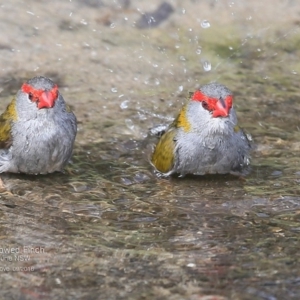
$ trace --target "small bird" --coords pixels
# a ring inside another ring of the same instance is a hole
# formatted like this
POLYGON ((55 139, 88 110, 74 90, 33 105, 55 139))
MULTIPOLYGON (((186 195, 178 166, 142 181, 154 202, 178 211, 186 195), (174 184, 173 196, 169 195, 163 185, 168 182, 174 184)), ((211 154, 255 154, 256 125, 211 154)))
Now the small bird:
POLYGON ((40 76, 31 79, 22 85, 16 96, 7 107, 6 111, 0 116, 0 173, 4 172, 34 174, 45 174, 57 171, 62 171, 72 155, 73 146, 77 130, 77 122, 75 116, 65 102, 56 85, 50 79, 40 76))
POLYGON ((155 148, 151 158, 151 163, 160 174, 164 176, 168 176, 172 174, 178 174, 181 176, 188 174, 200 175, 211 174, 223 174, 230 173, 236 175, 243 175, 247 173, 250 159, 251 142, 249 137, 237 126, 237 118, 236 113, 233 107, 233 97, 232 93, 228 88, 221 84, 214 82, 203 86, 190 95, 190 98, 180 111, 177 117, 173 122, 162 134, 155 148))

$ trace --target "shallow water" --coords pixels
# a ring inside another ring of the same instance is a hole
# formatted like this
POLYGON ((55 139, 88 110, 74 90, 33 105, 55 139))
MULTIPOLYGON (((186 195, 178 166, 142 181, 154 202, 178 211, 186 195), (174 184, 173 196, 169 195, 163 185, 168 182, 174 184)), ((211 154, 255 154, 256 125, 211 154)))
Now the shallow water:
POLYGON ((72 160, 65 173, 45 176, 3 175, 3 180, 8 190, 0 194, 1 214, 0 271, 1 299, 270 299, 300 299, 299 246, 300 216, 300 173, 299 154, 300 148, 299 99, 299 6, 296 1, 244 1, 169 1, 175 11, 156 28, 140 29, 134 27, 142 12, 154 11, 161 2, 133 1, 16 1, 0 6, 0 63, 1 110, 5 108, 24 80, 36 75, 46 74, 58 83, 60 90, 78 118, 79 130, 72 160), (190 91, 211 80, 218 80, 233 90, 240 126, 252 135, 256 145, 252 161, 252 173, 243 179, 227 175, 162 179, 156 177, 148 161, 150 140, 144 138, 151 126, 170 122, 190 91))

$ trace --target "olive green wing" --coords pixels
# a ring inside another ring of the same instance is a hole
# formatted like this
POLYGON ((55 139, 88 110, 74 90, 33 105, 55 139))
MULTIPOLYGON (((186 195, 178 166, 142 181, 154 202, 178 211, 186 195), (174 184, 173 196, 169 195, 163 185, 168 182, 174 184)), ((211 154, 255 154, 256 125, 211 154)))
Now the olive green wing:
POLYGON ((167 173, 172 170, 175 160, 174 152, 176 143, 176 130, 175 128, 171 128, 166 132, 162 135, 156 146, 152 155, 151 161, 152 163, 159 172, 163 173, 167 173))
POLYGON ((12 122, 16 120, 17 118, 16 110, 15 108, 16 102, 15 97, 12 102, 8 105, 5 111, 0 117, 0 148, 7 148, 11 146, 12 142, 11 128, 12 122))

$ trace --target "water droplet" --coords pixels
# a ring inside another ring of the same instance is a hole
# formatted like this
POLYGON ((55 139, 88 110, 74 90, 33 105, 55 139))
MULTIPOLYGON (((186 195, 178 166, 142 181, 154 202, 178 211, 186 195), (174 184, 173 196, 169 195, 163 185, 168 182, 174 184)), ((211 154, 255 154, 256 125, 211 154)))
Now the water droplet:
POLYGON ((147 22, 150 26, 152 23, 156 23, 156 19, 152 16, 151 15, 147 21, 147 22))
POLYGON ((178 91, 181 92, 183 91, 183 86, 182 85, 178 87, 178 91))
POLYGON ((182 9, 182 14, 185 14, 186 12, 186 10, 184 9, 182 9))
POLYGON ((133 131, 135 128, 135 126, 132 120, 130 119, 125 119, 125 123, 128 128, 133 131))
POLYGON ((155 81, 155 85, 159 85, 160 83, 160 82, 156 77, 155 81))
POLYGON ((290 72, 294 75, 297 75, 297 72, 294 70, 293 70, 290 72))
POLYGON ((252 136, 248 133, 246 133, 246 136, 247 138, 250 142, 253 141, 252 136))
POLYGON ((189 28, 189 31, 192 32, 194 30, 191 28, 189 28))
POLYGON ((115 23, 111 23, 110 26, 110 28, 115 28, 116 24, 115 26, 115 23))
POLYGON ((186 61, 186 58, 182 55, 178 58, 182 61, 186 61))
POLYGON ((261 49, 259 48, 256 50, 259 52, 261 52, 261 49))
POLYGON ((156 68, 158 67, 158 64, 152 64, 153 67, 156 68))
POLYGON ((233 50, 233 47, 229 46, 229 50, 233 50))
POLYGON ((205 29, 210 27, 211 26, 209 22, 210 21, 204 20, 201 22, 201 27, 205 29))
POLYGON ((114 88, 111 88, 111 92, 115 93, 119 92, 118 91, 116 87, 112 87, 114 88))
POLYGON ((142 112, 138 112, 139 121, 140 120, 147 120, 147 116, 143 113, 142 112))
POLYGON ((196 54, 200 55, 202 51, 202 47, 201 49, 200 47, 196 49, 196 54))
POLYGON ((129 100, 125 100, 120 104, 120 108, 123 109, 127 109, 128 107, 128 105, 130 101, 129 100))
POLYGON ((175 45, 175 48, 178 49, 181 47, 179 45, 175 45))
POLYGON ((252 20, 252 16, 250 16, 245 19, 249 20, 252 20))
POLYGON ((207 72, 211 70, 211 63, 209 61, 205 60, 201 62, 203 63, 202 64, 204 71, 208 71, 207 72))

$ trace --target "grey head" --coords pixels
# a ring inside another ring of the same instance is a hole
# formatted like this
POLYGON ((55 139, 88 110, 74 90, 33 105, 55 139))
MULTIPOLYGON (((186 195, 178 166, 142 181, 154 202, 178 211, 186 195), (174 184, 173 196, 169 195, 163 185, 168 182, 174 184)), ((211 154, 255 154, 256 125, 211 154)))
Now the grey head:
POLYGON ((221 84, 216 82, 213 82, 200 87, 200 91, 209 97, 215 98, 218 99, 220 98, 225 99, 227 96, 232 95, 232 92, 225 86, 221 84))
POLYGON ((192 94, 190 100, 187 110, 187 117, 194 131, 200 131, 207 132, 207 134, 211 134, 211 132, 222 132, 222 134, 227 131, 232 132, 237 121, 235 112, 232 106, 233 98, 232 92, 228 88, 221 84, 216 82, 212 82, 201 87, 192 94))
POLYGON ((61 110, 65 104, 63 99, 58 90, 57 84, 56 86, 53 81, 48 78, 42 76, 38 76, 29 80, 23 84, 20 90, 17 95, 16 103, 16 107, 19 118, 23 118, 27 119, 34 118, 39 116, 44 116, 53 114, 57 111, 61 110))
POLYGON ((28 80, 27 83, 28 84, 34 88, 34 89, 39 90, 50 90, 55 86, 54 82, 50 79, 42 76, 38 76, 28 80))

